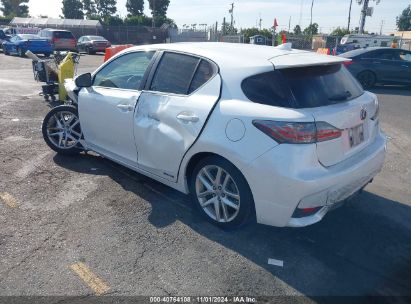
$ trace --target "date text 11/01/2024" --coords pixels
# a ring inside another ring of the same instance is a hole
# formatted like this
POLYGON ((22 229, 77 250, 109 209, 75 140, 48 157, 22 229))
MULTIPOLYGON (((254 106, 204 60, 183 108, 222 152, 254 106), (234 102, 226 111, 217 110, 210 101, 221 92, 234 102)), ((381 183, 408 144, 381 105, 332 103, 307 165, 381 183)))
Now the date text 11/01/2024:
POLYGON ((252 297, 242 296, 232 296, 234 297, 216 296, 217 297, 208 296, 188 297, 190 296, 178 297, 179 296, 173 297, 167 296, 165 297, 150 297, 150 303, 257 303, 256 298, 252 297))

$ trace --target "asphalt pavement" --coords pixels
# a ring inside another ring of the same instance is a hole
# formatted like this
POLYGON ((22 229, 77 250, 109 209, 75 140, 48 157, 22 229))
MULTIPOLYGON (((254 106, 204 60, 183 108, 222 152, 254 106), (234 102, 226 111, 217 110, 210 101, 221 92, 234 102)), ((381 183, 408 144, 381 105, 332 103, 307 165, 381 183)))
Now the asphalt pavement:
MULTIPOLYGON (((388 153, 384 169, 365 190, 346 205, 330 213, 319 223, 309 227, 296 229, 271 227, 253 224, 236 231, 224 231, 206 222, 193 210, 188 197, 139 174, 135 173, 93 153, 70 157, 59 156, 47 147, 41 136, 41 122, 51 106, 39 94, 41 84, 33 81, 30 59, 7 56, 0 53, 0 301, 8 302, 11 296, 76 296, 84 299, 126 296, 226 296, 241 295, 253 297, 276 296, 276 300, 287 298, 302 302, 324 302, 330 296, 362 296, 361 301, 377 296, 385 296, 385 300, 405 304, 410 298, 388 298, 411 295, 411 88, 381 87, 372 90, 378 95, 381 105, 381 126, 389 137, 388 153)), ((93 71, 104 60, 101 55, 81 57, 79 72, 93 71)))

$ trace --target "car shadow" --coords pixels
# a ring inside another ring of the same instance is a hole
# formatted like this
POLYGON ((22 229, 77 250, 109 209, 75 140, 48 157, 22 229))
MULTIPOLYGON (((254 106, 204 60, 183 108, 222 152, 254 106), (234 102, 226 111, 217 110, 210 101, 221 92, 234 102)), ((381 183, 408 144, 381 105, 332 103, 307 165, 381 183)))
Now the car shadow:
POLYGON ((377 94, 386 94, 402 96, 411 96, 411 85, 388 85, 382 86, 384 85, 380 85, 368 90, 371 92, 377 94))
MULTIPOLYGON (((57 155, 53 158, 57 165, 79 173, 108 176, 125 190, 133 193, 151 204, 151 212, 148 217, 149 223, 158 228, 166 227, 176 221, 180 221, 199 234, 239 254, 270 273, 299 292, 321 303, 347 302, 347 298, 339 299, 332 296, 362 296, 356 300, 360 303, 377 303, 375 296, 385 296, 384 300, 389 300, 388 296, 411 296, 411 207, 366 191, 353 199, 342 207, 331 212, 319 223, 305 228, 275 228, 254 223, 237 230, 225 231, 205 221, 192 206, 189 197, 146 177, 125 168, 94 154, 82 155, 74 158, 57 155), (268 265, 268 258, 284 261, 283 267, 268 265), (89 169, 94 167, 100 168, 94 171, 89 169)), ((125 213, 121 201, 111 202, 110 206, 123 221, 131 235, 139 233, 138 228, 134 223, 133 216, 125 213)), ((397 298, 395 303, 406 303, 397 298)))

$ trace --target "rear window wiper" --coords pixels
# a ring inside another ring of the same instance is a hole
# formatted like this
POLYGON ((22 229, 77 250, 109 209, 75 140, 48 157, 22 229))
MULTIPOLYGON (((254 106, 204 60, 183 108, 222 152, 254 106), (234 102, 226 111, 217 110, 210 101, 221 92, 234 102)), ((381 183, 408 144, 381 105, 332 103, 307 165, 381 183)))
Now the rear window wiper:
POLYGON ((328 98, 331 101, 342 101, 346 100, 352 96, 351 92, 347 91, 346 92, 342 92, 344 93, 334 95, 328 98))

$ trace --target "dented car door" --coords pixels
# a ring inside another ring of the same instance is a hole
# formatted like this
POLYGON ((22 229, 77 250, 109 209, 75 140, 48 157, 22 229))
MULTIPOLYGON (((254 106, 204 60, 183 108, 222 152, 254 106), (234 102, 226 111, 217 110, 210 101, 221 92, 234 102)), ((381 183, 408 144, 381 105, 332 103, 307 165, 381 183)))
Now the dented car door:
POLYGON ((138 155, 138 168, 175 182, 181 160, 186 152, 198 137, 211 111, 218 100, 220 95, 221 79, 215 64, 199 57, 175 53, 165 52, 160 59, 156 70, 147 84, 147 90, 143 91, 139 99, 134 121, 134 133, 138 155))

